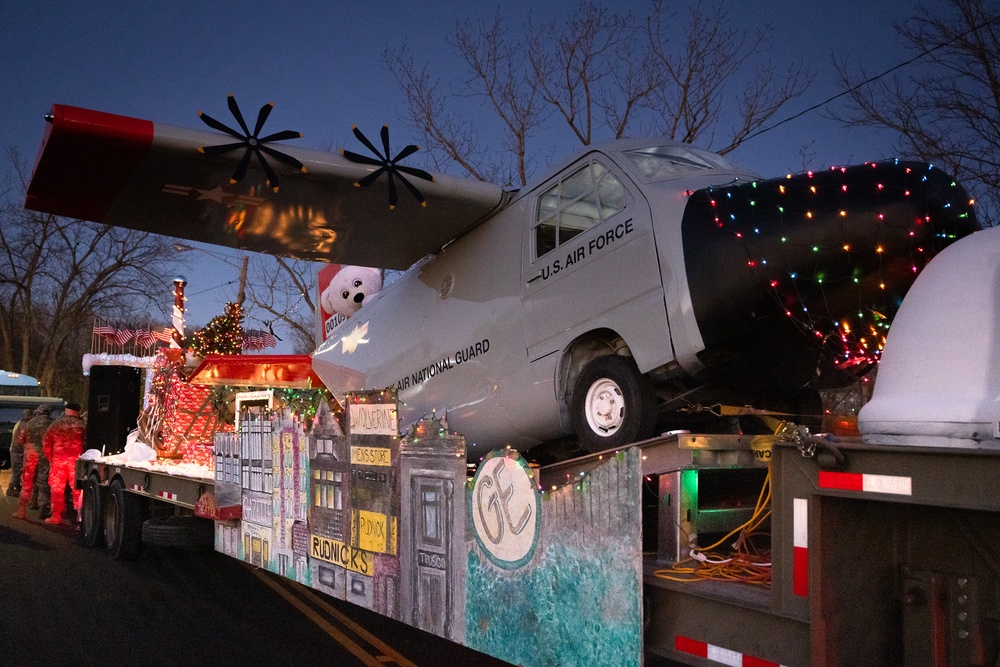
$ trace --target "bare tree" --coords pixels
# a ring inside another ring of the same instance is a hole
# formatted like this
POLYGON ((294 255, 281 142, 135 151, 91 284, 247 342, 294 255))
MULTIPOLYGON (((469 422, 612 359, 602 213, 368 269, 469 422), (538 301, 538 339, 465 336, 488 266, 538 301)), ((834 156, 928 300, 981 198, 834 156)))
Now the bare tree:
POLYGON ((1000 4, 987 0, 948 0, 933 7, 918 6, 915 17, 895 26, 914 57, 909 61, 920 65, 902 68, 888 76, 874 76, 862 66, 853 67, 845 60, 836 62, 843 86, 852 104, 847 112, 831 115, 848 125, 859 125, 887 129, 897 135, 896 149, 902 157, 914 158, 943 165, 975 194, 980 223, 991 226, 1000 223, 1000 59, 1000 4))
POLYGON ((724 4, 706 9, 700 3, 687 10, 688 24, 678 37, 676 16, 671 16, 668 4, 662 0, 655 0, 646 21, 647 37, 652 54, 651 67, 665 75, 652 90, 646 101, 657 117, 656 130, 672 139, 687 143, 702 141, 722 155, 734 150, 754 130, 770 119, 789 101, 801 95, 812 80, 813 75, 792 64, 782 74, 771 61, 758 61, 772 37, 770 24, 761 25, 752 35, 745 30, 730 27, 730 18, 724 4), (734 124, 722 137, 720 146, 715 139, 726 110, 733 114, 734 124), (741 77, 748 63, 760 62, 750 76, 741 77))
POLYGON ((463 22, 448 42, 466 63, 468 72, 461 83, 462 93, 442 94, 439 81, 431 76, 426 65, 418 66, 405 47, 384 51, 383 60, 396 79, 407 100, 408 122, 421 136, 421 143, 427 150, 432 166, 442 171, 450 164, 455 164, 473 177, 484 181, 508 183, 523 182, 528 169, 526 147, 529 136, 542 121, 542 106, 535 86, 528 76, 527 61, 522 41, 511 38, 499 12, 490 24, 463 22), (485 99, 494 117, 464 116, 449 109, 456 98, 467 98, 471 96, 485 99), (478 128, 494 125, 504 138, 501 152, 481 141, 478 128))
POLYGON ((81 355, 89 350, 94 316, 133 322, 147 318, 151 309, 157 310, 157 299, 170 295, 167 277, 172 274, 169 245, 165 237, 89 223, 25 210, 22 206, 25 188, 24 172, 15 150, 9 152, 10 168, 5 179, 0 204, 0 366, 37 377, 46 394, 82 399, 81 355))
POLYGON ((448 93, 425 65, 419 66, 405 47, 384 52, 383 58, 407 99, 407 120, 428 150, 432 164, 439 169, 453 165, 479 179, 523 186, 535 168, 529 156, 546 153, 528 145, 541 134, 551 143, 564 139, 585 146, 598 140, 653 133, 679 141, 704 143, 708 148, 722 136, 720 152, 730 152, 755 128, 773 116, 787 102, 803 93, 812 77, 794 65, 781 74, 773 64, 762 60, 771 34, 767 25, 752 34, 732 26, 723 1, 708 11, 695 4, 676 14, 665 0, 654 0, 642 20, 586 1, 569 11, 566 21, 534 24, 529 17, 516 33, 499 12, 490 23, 461 22, 450 41, 468 74, 448 93), (502 146, 492 146, 483 138, 496 130, 502 137, 502 146), (722 123, 732 123, 730 130, 721 130, 722 123), (482 114, 483 101, 492 114, 482 114))
POLYGON ((316 283, 317 263, 278 257, 255 256, 251 268, 252 279, 247 283, 247 295, 252 305, 268 314, 264 324, 273 331, 273 327, 280 323, 290 332, 292 346, 295 353, 303 354, 312 352, 316 346, 313 292, 316 283))

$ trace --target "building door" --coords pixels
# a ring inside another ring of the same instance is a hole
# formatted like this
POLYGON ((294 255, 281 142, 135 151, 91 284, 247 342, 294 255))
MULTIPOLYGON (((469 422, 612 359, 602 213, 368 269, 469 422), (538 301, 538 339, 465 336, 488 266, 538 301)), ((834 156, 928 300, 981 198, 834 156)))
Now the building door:
POLYGON ((452 532, 452 514, 454 483, 450 478, 434 477, 413 477, 411 483, 412 503, 414 519, 412 541, 415 559, 414 568, 416 575, 413 584, 413 621, 419 628, 443 637, 450 637, 454 614, 453 603, 454 587, 452 583, 451 552, 453 547, 452 532))

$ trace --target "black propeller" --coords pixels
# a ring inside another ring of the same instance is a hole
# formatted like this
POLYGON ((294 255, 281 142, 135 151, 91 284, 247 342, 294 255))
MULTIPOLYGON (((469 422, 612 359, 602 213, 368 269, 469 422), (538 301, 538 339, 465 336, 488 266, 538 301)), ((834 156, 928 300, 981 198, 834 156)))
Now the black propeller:
POLYGON ((352 125, 352 129, 355 135, 378 159, 373 158, 343 149, 339 151, 344 157, 354 162, 376 166, 380 168, 353 184, 357 187, 367 187, 376 181, 383 172, 387 172, 390 210, 396 207, 398 196, 394 181, 396 177, 409 190, 422 207, 426 207, 426 200, 420 192, 403 174, 408 174, 429 181, 433 182, 435 178, 431 174, 421 169, 399 165, 398 162, 419 150, 419 146, 411 144, 402 149, 396 156, 390 159, 390 153, 388 131, 388 125, 382 125, 381 136, 384 152, 379 151, 356 126, 352 125))
POLYGON ((232 185, 244 179, 252 154, 256 156, 272 190, 278 191, 278 177, 266 160, 264 154, 291 166, 305 173, 306 169, 297 159, 273 149, 264 144, 271 142, 303 137, 301 133, 287 130, 261 137, 259 134, 274 105, 269 103, 261 107, 253 133, 249 131, 233 95, 228 94, 228 107, 243 131, 243 135, 200 111, 198 115, 205 124, 212 128, 225 133, 239 140, 238 142, 206 147, 199 147, 198 151, 211 156, 220 155, 243 147, 245 151, 230 181, 232 185))

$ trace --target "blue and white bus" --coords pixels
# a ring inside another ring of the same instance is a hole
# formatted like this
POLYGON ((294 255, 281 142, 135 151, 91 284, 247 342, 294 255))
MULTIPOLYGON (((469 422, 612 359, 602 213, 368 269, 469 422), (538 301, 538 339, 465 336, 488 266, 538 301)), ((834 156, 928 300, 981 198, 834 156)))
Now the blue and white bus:
POLYGON ((11 436, 14 425, 22 416, 25 409, 33 411, 40 405, 50 405, 52 409, 52 416, 56 417, 65 405, 63 399, 41 396, 41 390, 38 380, 32 376, 0 370, 0 469, 10 468, 10 456, 11 436))

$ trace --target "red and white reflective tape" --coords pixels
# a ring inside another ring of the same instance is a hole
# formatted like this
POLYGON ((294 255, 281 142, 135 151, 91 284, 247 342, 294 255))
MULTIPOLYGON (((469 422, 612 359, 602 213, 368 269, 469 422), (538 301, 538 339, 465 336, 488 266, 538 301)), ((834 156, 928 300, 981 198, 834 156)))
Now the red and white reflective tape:
POLYGON ((793 498, 793 594, 799 596, 808 596, 808 500, 804 498, 793 498))
POLYGON ((761 659, 700 641, 678 635, 675 639, 675 649, 693 655, 732 667, 785 667, 779 663, 761 659))
POLYGON ((136 484, 131 484, 130 486, 130 490, 142 493, 146 492, 145 491, 144 487, 140 485, 136 484))
POLYGON ((889 494, 902 495, 912 495, 912 478, 899 476, 819 471, 818 484, 820 488, 889 494))
POLYGON ((158 495, 163 498, 168 500, 177 501, 178 497, 176 493, 169 492, 165 491, 160 491, 158 495))

